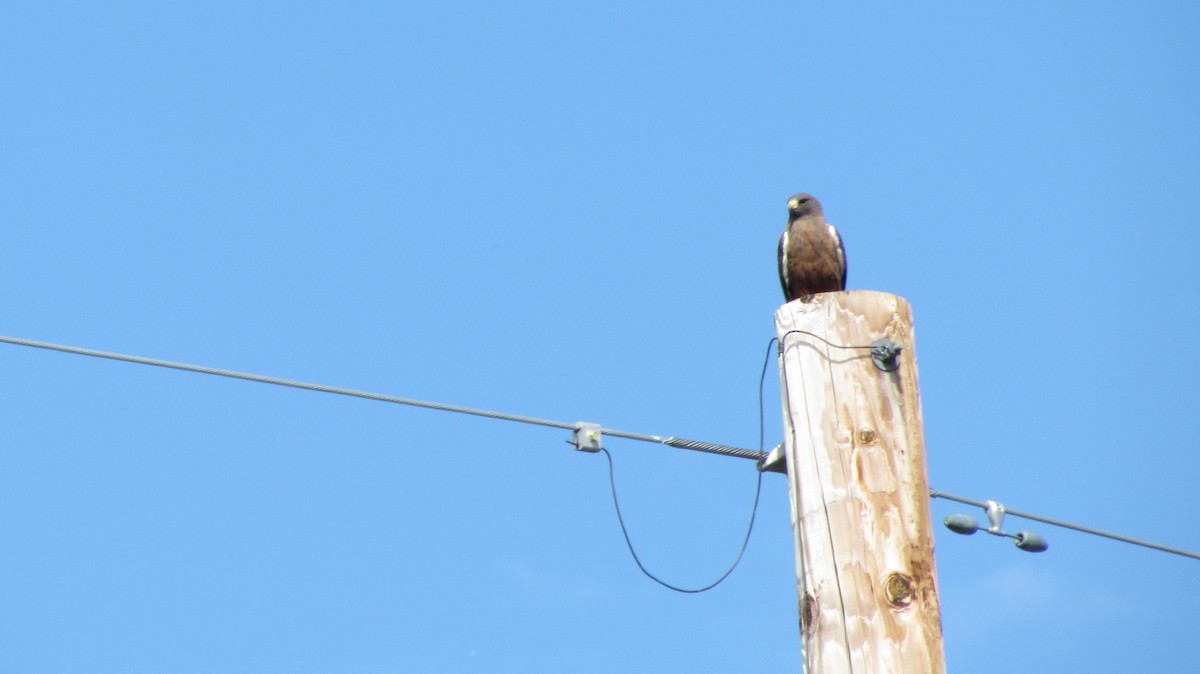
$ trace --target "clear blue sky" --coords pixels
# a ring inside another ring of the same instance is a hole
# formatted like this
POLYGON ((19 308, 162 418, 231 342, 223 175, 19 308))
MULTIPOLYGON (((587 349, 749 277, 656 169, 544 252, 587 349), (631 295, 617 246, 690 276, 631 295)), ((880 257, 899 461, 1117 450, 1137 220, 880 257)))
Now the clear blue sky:
MULTIPOLYGON (((170 359, 635 431, 755 446, 757 374, 780 301, 773 251, 790 193, 815 192, 847 241, 850 287, 898 293, 914 305, 931 482, 936 488, 1187 548, 1200 548, 1192 497, 1200 467, 1197 421, 1200 264, 1195 255, 1200 148, 1200 11, 1194 3, 1036 2, 829 3, 602 3, 8 3, 0 11, 0 166, 2 334, 170 359)), ((757 526, 742 566, 719 588, 695 597, 668 592, 643 577, 630 559, 613 514, 603 457, 572 453, 563 432, 0 345, 5 394, 0 490, 0 670, 7 672, 800 671, 794 568, 785 479, 768 475, 757 526)), ((1197 562, 1014 520, 1047 536, 1051 551, 1030 556, 999 539, 935 533, 947 656, 952 672, 1196 671, 1197 562)), ((750 462, 612 440, 619 487, 634 540, 651 570, 678 584, 703 585, 735 555, 754 491, 750 462)), ((775 377, 767 383, 767 443, 782 437, 775 377)), ((935 520, 967 508, 935 501, 935 520)))

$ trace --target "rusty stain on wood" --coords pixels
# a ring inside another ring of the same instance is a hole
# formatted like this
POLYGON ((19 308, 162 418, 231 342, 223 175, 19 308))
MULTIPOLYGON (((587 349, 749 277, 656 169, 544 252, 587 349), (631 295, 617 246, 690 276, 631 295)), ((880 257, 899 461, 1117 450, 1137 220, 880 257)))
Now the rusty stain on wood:
POLYGON ((802 631, 808 672, 944 673, 924 448, 911 313, 907 302, 893 295, 863 290, 821 294, 782 306, 776 313, 777 333, 781 341, 781 381, 784 403, 785 445, 796 549, 802 631), (883 336, 903 345, 899 370, 887 373, 873 367, 869 348, 846 349, 841 346, 867 346, 883 336), (797 329, 821 336, 789 333, 797 329))

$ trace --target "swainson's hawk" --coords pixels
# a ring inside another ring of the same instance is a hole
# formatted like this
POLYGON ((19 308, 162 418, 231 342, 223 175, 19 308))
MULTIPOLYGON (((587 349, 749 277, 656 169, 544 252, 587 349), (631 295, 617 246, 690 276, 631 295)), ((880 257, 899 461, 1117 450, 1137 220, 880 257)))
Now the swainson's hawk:
POLYGON ((778 253, 779 275, 785 298, 789 302, 801 297, 817 293, 844 290, 846 285, 846 259, 842 240, 837 230, 825 221, 821 205, 813 195, 802 193, 788 199, 789 222, 779 241, 778 253))

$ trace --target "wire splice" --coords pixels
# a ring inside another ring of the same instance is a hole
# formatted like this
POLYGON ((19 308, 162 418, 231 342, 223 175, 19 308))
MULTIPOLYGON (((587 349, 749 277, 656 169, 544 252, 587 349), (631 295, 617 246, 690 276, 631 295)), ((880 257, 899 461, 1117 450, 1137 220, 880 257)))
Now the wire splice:
POLYGON ((598 424, 583 422, 577 422, 574 429, 573 438, 573 444, 576 450, 591 453, 595 453, 601 451, 602 447, 602 427, 598 424))

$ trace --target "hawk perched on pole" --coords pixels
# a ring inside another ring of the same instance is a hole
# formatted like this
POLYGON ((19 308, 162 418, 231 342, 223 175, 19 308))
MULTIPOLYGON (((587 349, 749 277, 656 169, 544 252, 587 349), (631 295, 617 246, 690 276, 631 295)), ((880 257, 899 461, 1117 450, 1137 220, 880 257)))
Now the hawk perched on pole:
POLYGON ((844 290, 846 283, 846 259, 842 240, 837 230, 825 221, 821 205, 813 195, 802 193, 788 199, 789 222, 779 241, 778 258, 780 279, 786 301, 790 302, 798 298, 811 294, 844 290))

